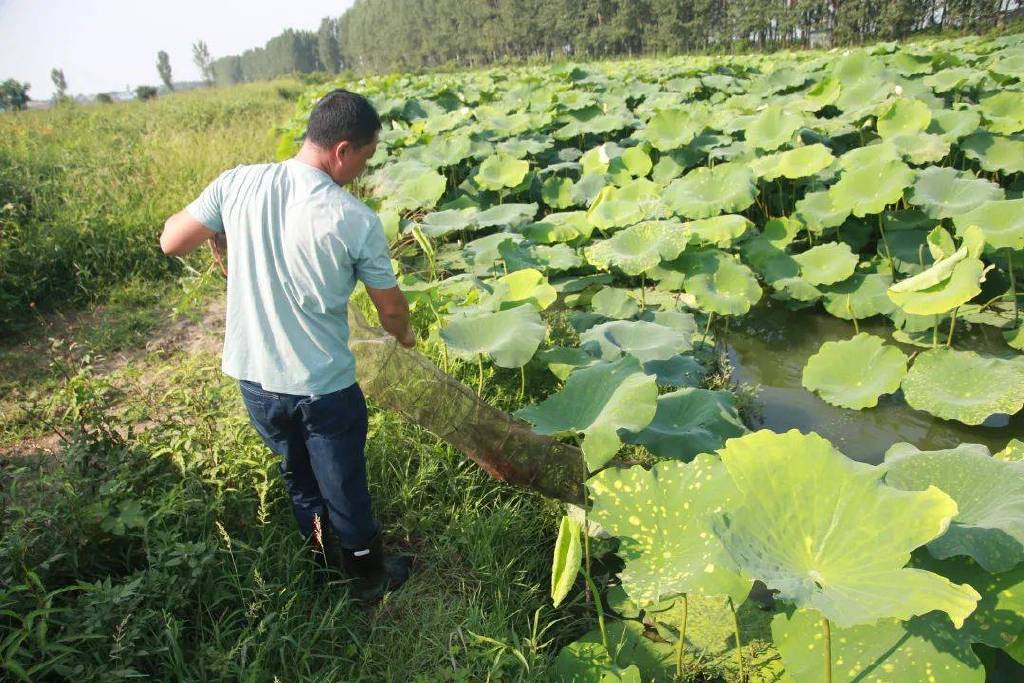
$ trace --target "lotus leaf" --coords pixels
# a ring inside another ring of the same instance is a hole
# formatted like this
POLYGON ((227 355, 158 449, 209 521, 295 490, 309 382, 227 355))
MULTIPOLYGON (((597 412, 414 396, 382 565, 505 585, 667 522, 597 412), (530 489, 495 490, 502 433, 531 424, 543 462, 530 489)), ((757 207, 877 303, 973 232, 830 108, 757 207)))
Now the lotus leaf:
MULTIPOLYGON (((902 622, 896 619, 883 619, 873 624, 831 629, 832 680, 836 682, 891 683, 985 683, 985 670, 967 640, 952 633, 947 620, 940 615, 929 615, 902 622)), ((773 640, 782 656, 786 671, 794 683, 818 683, 822 682, 823 654, 821 616, 812 610, 801 609, 789 614, 777 614, 772 621, 773 640)))
POLYGON ((838 182, 828 190, 834 206, 847 209, 854 215, 860 217, 870 214, 880 213, 886 206, 900 200, 904 189, 914 181, 914 173, 907 165, 900 161, 881 161, 846 170, 838 182))
POLYGON ((851 210, 849 206, 837 202, 833 194, 828 191, 821 191, 809 193, 796 203, 795 216, 811 230, 819 233, 828 228, 839 226, 849 217, 851 210))
POLYGON ((562 390, 549 396, 541 404, 528 406, 515 412, 515 416, 532 423, 537 433, 550 435, 583 432, 582 447, 584 458, 590 470, 598 469, 609 461, 622 445, 616 429, 640 430, 653 419, 656 409, 657 386, 653 377, 644 374, 639 360, 629 355, 612 362, 598 364, 573 371, 569 376, 562 390))
POLYGON ((693 388, 683 388, 658 396, 656 416, 644 429, 636 433, 627 432, 623 434, 623 442, 641 445, 660 457, 691 461, 698 453, 708 453, 722 447, 726 439, 742 435, 747 431, 737 412, 734 397, 730 392, 693 388))
POLYGON ((576 641, 567 645, 560 650, 551 667, 550 680, 557 683, 641 683, 641 675, 638 667, 633 665, 623 668, 613 664, 611 655, 600 642, 584 642, 576 641))
POLYGON ((374 193, 384 198, 388 209, 401 212, 409 210, 433 208, 446 190, 447 180, 432 168, 416 161, 410 161, 391 164, 380 171, 377 176, 378 180, 374 193))
POLYGON ((967 257, 964 251, 959 250, 954 255, 937 262, 919 274, 890 286, 887 293, 890 299, 906 313, 918 315, 929 315, 946 313, 969 301, 981 292, 980 282, 983 278, 985 269, 984 265, 979 259, 967 257))
POLYGON ((765 175, 766 179, 770 180, 780 176, 791 179, 797 179, 811 176, 829 167, 835 160, 829 149, 822 144, 818 143, 800 147, 778 154, 774 174, 765 175))
POLYGON ((938 487, 955 499, 959 509, 946 533, 928 544, 928 551, 937 558, 944 559, 959 555, 971 556, 987 571, 994 573, 1005 572, 1024 561, 1024 465, 994 459, 986 447, 974 444, 965 444, 953 449, 933 451, 920 451, 909 444, 901 443, 894 446, 886 453, 887 483, 905 490, 922 490, 930 486, 938 487))
POLYGON ((638 136, 650 142, 653 147, 659 150, 668 151, 682 147, 691 141, 703 127, 701 123, 684 110, 680 109, 660 111, 648 121, 646 127, 641 130, 638 136))
POLYGON ((591 516, 610 533, 620 539, 619 554, 626 564, 620 575, 625 591, 637 605, 646 606, 657 604, 665 598, 687 593, 730 596, 736 602, 742 602, 751 588, 751 581, 739 574, 734 563, 711 529, 711 518, 714 512, 730 502, 737 493, 720 461, 711 455, 701 454, 690 463, 668 461, 659 463, 649 470, 638 466, 627 469, 608 468, 586 482, 594 501, 591 516))
POLYGON ((580 524, 565 514, 561 521, 559 531, 554 550, 551 574, 550 594, 553 602, 553 606, 557 608, 564 599, 574 583, 580 569, 583 551, 580 539, 580 524))
POLYGON ((478 213, 473 221, 480 227, 486 227, 503 226, 516 227, 532 221, 538 209, 538 205, 534 203, 524 204, 509 203, 497 205, 478 213))
POLYGON ((588 223, 602 230, 607 230, 629 226, 638 223, 646 218, 646 214, 640 205, 634 201, 616 198, 612 187, 607 187, 599 194, 594 203, 587 212, 588 223))
POLYGON ((544 181, 541 190, 541 195, 542 199, 547 206, 556 209, 563 209, 573 206, 575 202, 572 196, 572 188, 574 183, 571 179, 555 176, 551 176, 544 181))
POLYGON ((688 236, 680 224, 669 221, 650 221, 637 224, 618 232, 609 239, 597 241, 585 248, 584 252, 588 262, 601 269, 610 270, 613 265, 626 274, 636 276, 652 268, 662 261, 676 258, 686 247, 688 236))
MULTIPOLYGON (((740 215, 732 214, 718 216, 689 222, 681 226, 692 243, 695 241, 700 244, 710 243, 720 247, 727 247, 746 234, 753 224, 746 218, 740 215)), ((672 260, 681 252, 677 252, 671 256, 665 255, 664 260, 672 260)))
POLYGON ((539 310, 544 310, 554 302, 557 297, 555 289, 550 285, 546 276, 536 269, 527 268, 512 272, 495 280, 493 287, 492 298, 500 303, 500 309, 517 307, 525 303, 531 304, 539 310))
POLYGON ((939 162, 946 157, 950 149, 950 143, 937 135, 926 133, 915 133, 911 134, 900 134, 892 136, 888 139, 899 151, 904 158, 912 164, 920 165, 939 162))
POLYGON ((979 108, 987 122, 987 128, 994 133, 1009 134, 1024 130, 1024 92, 1007 90, 979 100, 979 108))
POLYGON ((824 292, 824 308, 833 316, 844 319, 863 319, 878 315, 887 315, 896 309, 896 304, 887 296, 887 290, 893 281, 889 275, 875 272, 859 272, 848 279, 826 288, 824 292))
POLYGON ((519 160, 510 155, 503 153, 497 153, 487 158, 481 165, 475 177, 475 181, 484 189, 498 191, 514 187, 522 183, 529 169, 529 161, 519 160))
POLYGON ((456 231, 465 229, 471 226, 478 212, 474 207, 464 209, 455 209, 433 212, 424 217, 420 224, 424 233, 431 237, 436 238, 456 231))
POLYGON ((920 171, 907 197, 908 202, 922 208, 926 214, 934 218, 945 218, 967 212, 989 201, 1003 199, 1004 193, 1001 187, 986 180, 975 178, 970 171, 960 172, 953 168, 932 166, 920 171))
POLYGON ((549 370, 560 380, 565 381, 571 372, 577 368, 596 364, 601 362, 579 347, 553 347, 553 348, 541 351, 536 354, 537 359, 546 364, 549 370))
POLYGON ((729 440, 719 454, 740 495, 725 505, 716 527, 723 544, 744 573, 779 591, 778 597, 817 610, 840 629, 888 618, 903 619, 941 609, 960 627, 981 597, 971 586, 955 585, 940 575, 906 567, 912 550, 942 534, 957 511, 956 502, 935 487, 923 492, 900 491, 881 482, 885 469, 850 460, 817 434, 804 435, 794 430, 781 434, 764 430, 729 440), (878 535, 879 527, 889 531, 878 535))
POLYGON ((671 183, 665 191, 664 200, 671 209, 681 216, 693 219, 708 218, 724 212, 742 212, 754 203, 756 189, 752 171, 743 164, 735 163, 717 164, 714 168, 700 167, 671 183))
POLYGON ((970 110, 953 110, 945 109, 934 113, 932 122, 928 129, 929 133, 937 134, 948 142, 953 143, 971 134, 979 127, 981 120, 980 114, 970 110))
POLYGON ((978 225, 983 232, 986 244, 995 249, 1005 248, 1017 250, 1024 249, 1024 199, 990 201, 962 214, 956 216, 952 219, 960 232, 971 225, 978 225))
POLYGON ((980 424, 993 414, 1016 414, 1024 405, 1024 363, 1021 359, 1009 360, 980 355, 974 352, 940 348, 927 351, 919 355, 902 383, 905 399, 910 406, 944 419, 955 420, 971 425, 980 424))
POLYGON ((492 312, 457 317, 450 319, 440 331, 440 336, 448 346, 463 355, 488 354, 497 366, 510 368, 521 367, 529 361, 546 335, 546 328, 536 308, 530 304, 524 304, 513 308, 492 312))
POLYGON ((692 349, 692 333, 656 323, 640 320, 634 321, 616 320, 593 326, 580 336, 580 344, 583 349, 603 360, 613 360, 627 353, 643 362, 655 360, 666 360, 678 354, 692 349))
POLYGON ((1011 439, 1006 448, 992 456, 999 460, 1010 461, 1024 461, 1024 441, 1017 439, 1011 439))
POLYGON ((505 263, 508 271, 512 271, 533 268, 551 273, 576 268, 582 265, 583 261, 577 252, 567 245, 559 244, 553 246, 541 245, 524 246, 511 240, 505 240, 498 245, 498 251, 505 263))
POLYGON ((896 347, 886 346, 881 338, 867 333, 860 333, 848 340, 824 342, 818 352, 809 358, 803 370, 802 383, 804 387, 817 393, 822 399, 831 404, 856 410, 876 406, 879 396, 897 391, 907 371, 907 356, 896 347))
POLYGON ((983 170, 993 172, 1000 171, 1008 173, 1017 173, 1024 172, 1024 139, 994 135, 987 131, 980 129, 960 142, 960 146, 966 157, 977 161, 983 170))
POLYGON ((591 306, 594 312, 607 318, 620 319, 630 318, 640 312, 638 303, 625 289, 612 287, 604 287, 591 298, 591 306))
POLYGON ((883 138, 890 138, 897 135, 918 133, 926 130, 932 118, 931 110, 923 101, 907 98, 900 98, 893 101, 877 119, 877 128, 879 135, 883 138))
POLYGON ((678 355, 666 360, 659 360, 649 361, 644 364, 644 371, 655 376, 658 384, 663 386, 678 387, 699 387, 707 373, 707 369, 691 356, 687 355, 678 355))
POLYGON ((684 283, 685 291, 694 296, 703 310, 724 315, 743 315, 760 299, 762 292, 752 271, 733 257, 718 250, 711 249, 692 253, 685 253, 677 260, 683 272, 687 274, 684 283))
POLYGON ((534 223, 523 229, 525 236, 533 241, 543 243, 568 242, 578 239, 589 239, 594 227, 587 222, 585 211, 549 213, 541 221, 534 223))
POLYGON ((799 265, 801 278, 811 285, 828 285, 847 279, 854 273, 858 262, 858 258, 846 243, 826 243, 814 247, 807 251, 792 257, 795 262, 799 265))
POLYGON ((769 151, 774 150, 791 141, 797 131, 803 124, 803 117, 799 114, 786 111, 779 106, 771 105, 752 119, 746 128, 745 139, 750 146, 769 151))
POLYGON ((653 165, 650 156, 640 147, 632 147, 623 151, 621 158, 623 164, 630 174, 634 177, 642 177, 646 176, 651 172, 653 165))
POLYGON ((507 241, 517 243, 523 239, 519 234, 505 232, 498 232, 467 242, 463 248, 463 255, 469 259, 477 273, 483 275, 488 274, 498 267, 498 261, 501 256, 498 246, 507 241))

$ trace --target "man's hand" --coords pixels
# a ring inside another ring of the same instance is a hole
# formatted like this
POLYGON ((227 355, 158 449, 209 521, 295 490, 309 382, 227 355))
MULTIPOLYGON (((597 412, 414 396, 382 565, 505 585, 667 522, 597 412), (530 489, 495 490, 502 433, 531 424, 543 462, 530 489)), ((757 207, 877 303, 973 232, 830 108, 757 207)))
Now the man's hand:
POLYGON ((382 289, 378 288, 366 287, 367 292, 376 308, 383 328, 394 337, 406 348, 413 348, 416 342, 416 338, 410 324, 408 303, 404 294, 398 286, 382 289))
POLYGON ((414 348, 416 344, 417 339, 412 329, 411 325, 409 325, 405 335, 397 338, 399 343, 406 348, 414 348))
POLYGON ((211 249, 215 260, 224 276, 227 277, 227 261, 226 257, 227 249, 227 239, 225 233, 216 233, 210 240, 211 249))

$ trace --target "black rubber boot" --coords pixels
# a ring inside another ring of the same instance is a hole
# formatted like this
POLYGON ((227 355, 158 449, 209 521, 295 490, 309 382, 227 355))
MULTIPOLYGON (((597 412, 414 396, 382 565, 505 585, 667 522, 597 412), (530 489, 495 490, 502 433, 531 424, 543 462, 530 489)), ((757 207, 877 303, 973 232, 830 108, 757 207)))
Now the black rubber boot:
POLYGON ((383 551, 383 535, 379 531, 367 548, 351 550, 335 546, 336 542, 332 533, 328 535, 331 541, 328 545, 328 559, 340 555, 341 563, 345 570, 355 581, 352 590, 352 596, 357 600, 364 603, 376 603, 386 592, 395 590, 403 584, 409 576, 410 558, 404 556, 388 555, 383 551))

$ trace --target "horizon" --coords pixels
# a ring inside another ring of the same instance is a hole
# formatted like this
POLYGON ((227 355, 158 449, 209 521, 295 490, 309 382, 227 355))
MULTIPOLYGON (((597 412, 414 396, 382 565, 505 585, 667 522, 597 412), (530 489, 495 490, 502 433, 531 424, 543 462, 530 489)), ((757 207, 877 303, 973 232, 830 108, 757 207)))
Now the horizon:
POLYGON ((55 89, 49 73, 53 68, 63 69, 70 97, 131 90, 140 85, 163 86, 156 67, 158 50, 169 53, 173 82, 202 81, 202 75, 192 60, 192 43, 205 40, 212 59, 241 53, 247 49, 260 47, 287 28, 316 31, 323 17, 337 18, 352 4, 352 0, 306 0, 284 9, 281 3, 268 0, 245 2, 205 2, 184 0, 166 11, 166 17, 156 14, 153 6, 119 0, 54 0, 43 7, 30 0, 0 0, 0 82, 9 78, 30 84, 29 97, 36 101, 52 99, 55 89), (244 22, 234 22, 237 16, 245 16, 244 22))

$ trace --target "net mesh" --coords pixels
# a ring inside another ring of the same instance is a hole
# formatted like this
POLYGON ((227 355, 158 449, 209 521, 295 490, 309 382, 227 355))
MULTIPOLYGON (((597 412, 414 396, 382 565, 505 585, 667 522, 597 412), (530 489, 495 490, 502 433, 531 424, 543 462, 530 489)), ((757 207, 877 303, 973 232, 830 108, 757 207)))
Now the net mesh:
POLYGON ((531 489, 560 500, 580 504, 584 501, 582 484, 587 474, 581 451, 576 447, 533 432, 528 425, 481 400, 473 390, 444 373, 428 358, 415 350, 402 347, 383 329, 369 324, 357 306, 349 305, 349 345, 356 359, 357 379, 366 396, 382 407, 395 411, 458 449, 496 479, 531 489))

